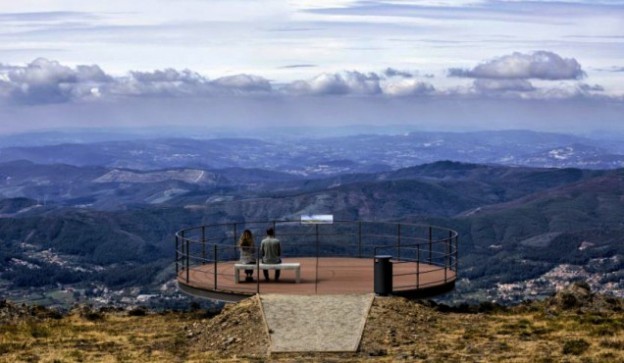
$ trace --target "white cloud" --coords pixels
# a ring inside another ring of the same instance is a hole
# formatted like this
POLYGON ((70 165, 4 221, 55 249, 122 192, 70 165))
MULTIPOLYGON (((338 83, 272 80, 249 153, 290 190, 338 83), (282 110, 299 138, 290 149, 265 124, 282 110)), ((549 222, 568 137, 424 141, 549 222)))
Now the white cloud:
POLYGON ((382 90, 380 86, 380 77, 374 73, 362 73, 355 71, 348 71, 340 73, 325 73, 306 81, 301 80, 293 82, 287 85, 285 89, 288 93, 299 95, 344 95, 348 94, 361 95, 370 95, 381 94, 382 90))
POLYGON ((392 96, 415 96, 433 94, 435 90, 434 86, 429 83, 417 81, 412 79, 409 79, 396 82, 387 83, 383 89, 385 94, 392 96))
POLYGON ((487 93, 514 92, 530 92, 535 90, 535 88, 529 81, 522 79, 476 79, 473 84, 475 89, 479 92, 483 93, 487 93))
POLYGON ((244 74, 229 76, 219 78, 213 81, 212 84, 241 93, 244 92, 271 92, 272 86, 268 80, 260 76, 244 74))
MULTIPOLYGON (((112 76, 106 73, 97 65, 79 65, 71 67, 56 61, 39 58, 24 66, 0 65, 0 97, 5 103, 26 105, 39 104, 94 102, 107 99, 142 98, 209 98, 217 96, 226 96, 234 98, 260 94, 273 97, 324 96, 338 98, 342 96, 389 97, 425 96, 432 98, 461 97, 540 99, 611 97, 619 100, 618 95, 606 95, 601 85, 565 80, 553 84, 549 79, 531 82, 526 78, 498 78, 476 77, 471 84, 444 88, 419 79, 415 73, 409 73, 413 78, 406 78, 407 72, 386 68, 382 73, 351 71, 324 73, 307 80, 297 80, 285 83, 275 83, 258 75, 240 74, 221 77, 212 80, 197 72, 188 69, 178 70, 171 68, 147 72, 131 71, 122 76, 112 76), (388 73, 397 75, 386 78, 388 73)), ((480 68, 477 72, 486 72, 480 68)))
POLYGON ((137 96, 150 95, 177 96, 203 94, 209 89, 208 80, 197 73, 188 70, 178 71, 174 69, 165 69, 152 72, 132 72, 126 77, 117 78, 115 84, 104 91, 117 95, 133 95, 137 96))
POLYGON ((272 91, 270 82, 262 77, 244 74, 224 77, 212 81, 196 72, 187 69, 179 71, 171 68, 149 72, 130 71, 126 76, 114 77, 107 74, 97 65, 79 65, 73 68, 52 60, 39 58, 24 66, 0 65, 0 97, 17 104, 40 104, 74 102, 97 99, 108 96, 118 97, 135 96, 196 97, 222 94, 241 95, 272 91))
POLYGON ((41 57, 22 67, 12 66, 4 66, 0 67, 3 76, 0 80, 0 94, 17 103, 33 104, 66 102, 76 99, 84 98, 89 96, 94 85, 107 83, 112 81, 111 77, 107 75, 96 65, 88 66, 84 65, 73 68, 63 65, 56 61, 50 61, 41 57))
POLYGON ((516 52, 510 55, 506 55, 483 63, 471 69, 452 68, 448 71, 450 76, 459 77, 497 79, 531 79, 554 80, 570 80, 583 78, 585 74, 577 60, 573 58, 563 58, 555 53, 547 51, 538 51, 528 54, 516 52))

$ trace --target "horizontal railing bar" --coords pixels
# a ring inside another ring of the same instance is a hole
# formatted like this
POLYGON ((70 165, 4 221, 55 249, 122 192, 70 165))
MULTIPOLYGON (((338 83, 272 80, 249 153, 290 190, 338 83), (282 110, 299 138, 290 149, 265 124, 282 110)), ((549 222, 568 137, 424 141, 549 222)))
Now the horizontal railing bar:
MULTIPOLYGON (((176 232, 176 256, 175 263, 178 282, 189 283, 189 271, 193 270, 193 275, 212 276, 206 284, 198 284, 196 280, 192 285, 204 285, 210 290, 227 292, 227 289, 217 288, 219 279, 232 280, 232 267, 218 268, 220 263, 230 264, 239 260, 240 251, 237 245, 238 237, 244 229, 258 231, 271 226, 275 228, 277 236, 282 241, 282 258, 293 259, 307 257, 326 258, 372 258, 376 255, 386 252, 393 257, 391 262, 398 265, 415 264, 415 271, 396 273, 392 277, 419 276, 444 271, 445 278, 421 284, 417 278, 415 284, 394 286, 393 292, 406 288, 419 289, 456 279, 458 266, 458 233, 451 229, 434 225, 391 222, 350 221, 335 220, 332 224, 305 224, 298 220, 281 219, 269 221, 251 221, 229 222, 187 227, 176 232), (424 272, 422 266, 430 266, 424 272), (451 271, 454 275, 448 276, 447 271, 451 271), (207 268, 201 267, 210 264, 207 268), (214 283, 209 282, 214 278, 214 283)), ((236 291, 245 293, 260 292, 259 284, 237 286, 236 291)), ((258 259, 260 242, 259 231, 254 240, 254 259, 258 259)), ((329 266, 319 266, 317 261, 317 269, 323 270, 329 266)))

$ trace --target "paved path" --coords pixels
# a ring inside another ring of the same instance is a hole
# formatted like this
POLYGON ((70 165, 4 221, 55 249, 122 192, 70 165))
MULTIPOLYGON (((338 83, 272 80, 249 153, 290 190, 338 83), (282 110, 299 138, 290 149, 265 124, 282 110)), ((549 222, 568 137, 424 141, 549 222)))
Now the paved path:
POLYGON ((359 344, 369 310, 373 300, 374 294, 342 295, 300 295, 262 294, 261 298, 263 313, 269 330, 271 343, 270 352, 355 352, 359 344))

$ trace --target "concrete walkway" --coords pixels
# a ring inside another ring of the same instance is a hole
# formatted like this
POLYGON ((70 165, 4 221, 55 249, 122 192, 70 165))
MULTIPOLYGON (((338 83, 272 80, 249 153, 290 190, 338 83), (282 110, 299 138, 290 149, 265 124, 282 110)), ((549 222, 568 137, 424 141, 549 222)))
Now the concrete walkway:
POLYGON ((268 327, 271 344, 270 352, 355 352, 358 348, 368 313, 374 298, 374 294, 344 295, 300 295, 265 294, 260 295, 264 317, 268 327))

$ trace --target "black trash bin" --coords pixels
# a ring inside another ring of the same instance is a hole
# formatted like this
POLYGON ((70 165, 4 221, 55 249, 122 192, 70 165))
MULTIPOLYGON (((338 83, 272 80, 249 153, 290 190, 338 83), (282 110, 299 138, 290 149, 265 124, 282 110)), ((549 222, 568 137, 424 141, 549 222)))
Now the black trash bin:
POLYGON ((374 258, 374 290, 375 294, 382 296, 386 296, 392 293, 392 264, 390 260, 393 257, 389 255, 376 255, 374 258))

